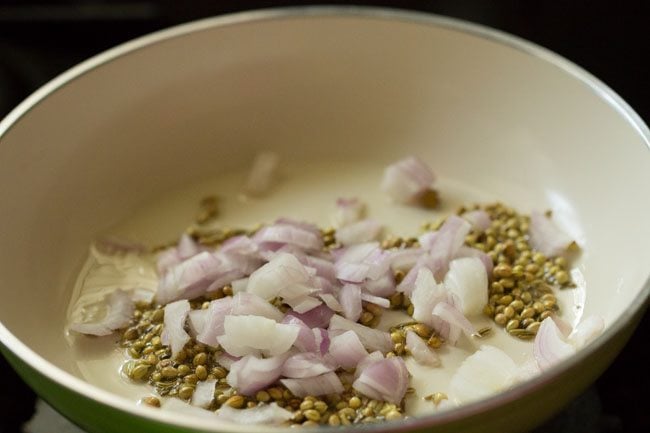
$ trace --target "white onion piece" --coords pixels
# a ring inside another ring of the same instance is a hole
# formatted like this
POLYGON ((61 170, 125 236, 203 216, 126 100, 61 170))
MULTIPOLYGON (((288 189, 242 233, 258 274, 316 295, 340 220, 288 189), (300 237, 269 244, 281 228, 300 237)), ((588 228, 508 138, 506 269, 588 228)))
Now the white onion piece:
POLYGON ((361 202, 358 198, 340 198, 336 200, 336 210, 332 218, 333 225, 336 227, 342 227, 353 223, 362 219, 365 212, 365 204, 361 202))
POLYGON ((266 244, 277 244, 282 245, 287 244, 296 246, 305 250, 312 250, 317 251, 321 250, 323 245, 322 238, 318 235, 302 228, 287 224, 275 224, 275 225, 264 227, 254 235, 253 239, 260 247, 266 244))
POLYGON ((132 318, 135 307, 133 300, 126 292, 118 289, 106 295, 102 301, 105 306, 106 313, 102 319, 97 321, 86 323, 74 323, 70 325, 69 329, 76 332, 88 335, 103 336, 111 334, 113 331, 127 326, 132 318))
POLYGON ((551 257, 559 255, 567 251, 568 247, 573 243, 573 239, 556 226, 554 222, 544 214, 538 211, 531 211, 530 224, 529 232, 531 245, 546 256, 551 257))
POLYGON ((371 294, 380 297, 387 297, 395 293, 396 287, 393 273, 389 271, 379 278, 375 280, 367 280, 364 285, 364 288, 371 294))
POLYGON ((300 330, 296 325, 279 324, 272 320, 259 316, 237 316, 227 315, 224 321, 224 335, 216 339, 229 354, 236 356, 243 356, 253 353, 257 350, 261 350, 266 354, 272 356, 283 354, 289 350, 297 338, 300 330))
POLYGON ((572 345, 566 342, 564 336, 550 316, 542 321, 535 338, 533 346, 533 353, 538 365, 541 370, 546 370, 572 355, 576 353, 576 348, 572 345))
POLYGON ((438 302, 434 308, 432 314, 438 317, 442 320, 448 323, 453 327, 459 328, 468 336, 476 335, 477 333, 476 329, 457 307, 447 302, 438 302))
POLYGON ((241 235, 232 237, 223 242, 219 247, 218 252, 226 254, 234 254, 246 256, 255 256, 258 252, 259 249, 257 244, 250 238, 247 236, 241 235))
POLYGON ((350 330, 356 333, 365 348, 371 351, 381 351, 382 353, 386 353, 392 350, 393 345, 389 334, 386 332, 371 328, 348 320, 338 315, 333 315, 330 321, 329 330, 334 333, 348 331, 350 330))
POLYGON ((422 365, 434 367, 439 367, 441 363, 440 359, 434 351, 413 331, 409 330, 406 334, 406 345, 416 362, 422 365))
POLYGON ((472 225, 472 229, 477 232, 482 232, 490 228, 491 224, 491 219, 489 215, 486 211, 482 210, 472 210, 474 211, 469 211, 462 214, 462 218, 466 219, 472 225))
POLYGON ((482 263, 485 268, 486 272, 488 276, 492 275, 493 267, 494 267, 492 259, 484 252, 480 250, 463 245, 459 248, 454 257, 454 258, 458 258, 473 257, 478 258, 482 263))
POLYGON ((454 398, 463 403, 485 398, 510 387, 515 382, 519 369, 513 360, 501 350, 493 346, 483 345, 478 351, 466 358, 452 377, 450 383, 450 391, 454 398))
POLYGON ((308 312, 322 304, 322 300, 309 296, 302 296, 294 298, 288 299, 284 299, 284 302, 290 306, 292 310, 298 313, 303 314, 308 312))
POLYGON ((358 221, 342 227, 336 230, 335 234, 335 238, 338 243, 345 246, 367 242, 373 241, 377 239, 382 229, 382 225, 377 221, 370 219, 366 219, 364 220, 358 221))
POLYGON ((215 379, 214 379, 197 382, 194 392, 192 395, 191 404, 198 407, 207 408, 209 407, 213 400, 217 382, 217 380, 215 379))
POLYGON ((434 180, 434 176, 430 168, 417 158, 410 156, 390 165, 385 169, 380 188, 385 193, 396 202, 401 203, 408 203, 430 187, 434 180))
POLYGON ((185 233, 180 237, 177 247, 177 251, 178 255, 181 260, 185 260, 197 254, 203 250, 196 241, 190 236, 185 233))
POLYGON ((281 379, 280 382, 289 389, 292 394, 298 397, 315 396, 334 394, 340 394, 345 390, 337 374, 333 372, 329 372, 318 376, 299 379, 281 379))
POLYGON ((331 282, 334 282, 336 278, 334 264, 330 261, 324 258, 313 256, 304 256, 304 259, 301 260, 302 263, 316 270, 316 275, 322 277, 331 282))
POLYGON ((318 295, 321 299, 325 305, 334 311, 338 312, 342 311, 342 306, 336 298, 332 294, 328 293, 319 293, 318 295))
POLYGON ((232 309, 230 313, 232 315, 250 315, 266 317, 277 322, 281 322, 283 318, 283 313, 278 309, 267 301, 256 295, 246 292, 239 292, 232 297, 232 309))
POLYGON ((604 329, 604 321, 602 317, 598 316, 589 316, 583 320, 578 324, 573 332, 569 335, 568 340, 574 347, 581 348, 588 344, 601 334, 604 329))
POLYGON ((424 268, 419 270, 415 283, 415 287, 411 295, 411 302, 414 308, 412 317, 416 320, 430 326, 434 325, 432 314, 434 308, 437 303, 444 301, 447 297, 447 292, 444 285, 436 283, 432 273, 429 269, 424 268))
POLYGON ((281 375, 288 378, 304 378, 317 376, 335 370, 335 366, 327 362, 320 356, 314 353, 299 353, 294 355, 289 356, 285 362, 282 370, 281 375))
POLYGON ((287 354, 264 359, 249 355, 233 363, 230 367, 230 371, 226 378, 227 383, 232 387, 237 389, 240 394, 247 395, 254 395, 260 390, 275 382, 280 377, 283 366, 287 358, 287 354))
POLYGON ((391 250, 390 253, 390 267, 395 271, 399 270, 404 272, 408 272, 412 268, 414 267, 417 262, 419 258, 425 251, 423 248, 401 248, 403 249, 391 250))
POLYGON ((418 242, 422 250, 430 250, 434 244, 436 238, 438 234, 438 232, 434 231, 427 231, 419 236, 418 238, 418 242))
POLYGON ((345 318, 354 322, 358 321, 362 312, 362 308, 361 289, 358 285, 350 284, 345 284, 339 292, 339 299, 345 318))
POLYGON ((170 269, 177 265, 182 261, 180 258, 176 247, 171 247, 160 252, 157 257, 157 269, 159 274, 163 275, 170 269))
POLYGON ((168 270, 162 277, 159 282, 158 289, 155 298, 156 302, 163 305, 181 298, 186 299, 193 299, 203 294, 214 280, 219 276, 222 271, 220 267, 222 261, 212 253, 205 251, 194 256, 182 262, 168 270))
POLYGON ((285 409, 280 407, 275 402, 270 404, 258 404, 256 407, 243 409, 236 409, 224 404, 217 412, 218 418, 223 420, 232 422, 241 425, 261 424, 268 425, 279 425, 292 418, 293 413, 285 409))
POLYGON ((476 258, 459 258, 451 261, 449 265, 449 270, 444 279, 444 286, 451 292, 458 296, 461 302, 462 309, 462 313, 466 315, 478 315, 482 314, 484 306, 488 303, 488 277, 485 268, 480 259, 476 258))
POLYGON ((289 311, 287 315, 296 317, 305 323, 308 327, 313 328, 325 328, 329 326, 330 321, 334 314, 334 311, 324 305, 321 305, 303 314, 298 313, 294 311, 289 311))
POLYGON ((269 262, 251 274, 249 278, 247 291, 268 300, 278 296, 290 298, 295 297, 299 294, 310 294, 309 289, 304 286, 310 279, 310 274, 294 255, 283 253, 277 255, 269 262), (295 287, 304 288, 298 294, 295 290, 295 287))
POLYGON ((277 219, 273 224, 287 225, 295 227, 304 231, 306 231, 320 237, 321 236, 321 232, 318 226, 312 223, 301 221, 286 217, 282 217, 277 219))
POLYGON ((404 361, 400 356, 383 359, 365 366, 358 378, 353 382, 353 388, 363 394, 370 398, 395 404, 400 404, 405 395, 409 379, 407 370, 404 361))
POLYGON ((354 331, 347 331, 339 335, 332 337, 329 347, 329 353, 338 365, 344 368, 351 368, 356 367, 358 363, 368 355, 368 353, 365 349, 358 336, 354 331))
POLYGON ((370 242, 366 243, 354 245, 347 248, 342 248, 334 253, 340 255, 336 258, 336 262, 359 263, 364 263, 380 249, 380 244, 377 242, 370 242))
POLYGON ((196 338, 203 331, 208 315, 208 309, 201 309, 199 310, 191 310, 188 314, 188 318, 187 322, 189 330, 189 334, 192 338, 196 338))
POLYGON ((384 359, 384 355, 379 351, 375 351, 370 353, 365 357, 361 359, 357 365, 353 378, 356 380, 361 374, 364 369, 368 366, 376 362, 384 359))
POLYGON ((230 355, 226 352, 222 352, 215 355, 215 361, 220 365, 226 369, 230 371, 232 364, 240 360, 241 358, 242 357, 237 357, 230 355))
POLYGON ((336 264, 336 277, 340 280, 344 282, 353 283, 362 283, 366 278, 368 274, 370 267, 369 265, 362 263, 354 263, 342 262, 336 264))
POLYGON ((252 167, 248 175, 244 188, 244 192, 249 195, 256 196, 260 196, 266 194, 273 185, 277 176, 277 169, 279 162, 279 156, 273 152, 261 152, 255 156, 252 167))
POLYGON ((246 292, 249 278, 247 276, 246 278, 242 278, 234 280, 230 283, 232 290, 233 294, 236 294, 242 292, 246 292))
MULTIPOLYGON (((196 338, 198 342, 214 347, 218 346, 217 338, 225 333, 224 326, 224 320, 227 315, 232 314, 233 301, 233 297, 225 297, 217 300, 211 301, 207 310, 198 310, 200 311, 204 311, 208 314, 204 318, 204 325, 196 338)), ((193 311, 189 313, 191 319, 195 312, 193 311)))
POLYGON ((361 296, 361 300, 372 304, 377 305, 383 308, 390 308, 390 302, 388 299, 381 297, 372 295, 368 293, 362 291, 361 296))
POLYGON ((169 304, 164 307, 164 326, 171 350, 173 359, 183 348, 190 339, 190 337, 184 329, 185 322, 188 314, 191 308, 188 300, 180 300, 169 304))

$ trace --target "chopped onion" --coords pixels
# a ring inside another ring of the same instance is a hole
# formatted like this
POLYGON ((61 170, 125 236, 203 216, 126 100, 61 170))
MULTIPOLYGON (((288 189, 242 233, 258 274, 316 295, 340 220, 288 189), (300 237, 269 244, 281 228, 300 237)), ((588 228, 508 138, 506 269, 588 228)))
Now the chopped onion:
POLYGON ((317 352, 319 348, 316 342, 315 336, 311 329, 300 319, 291 315, 286 315, 282 321, 283 324, 293 325, 299 328, 298 336, 294 342, 294 346, 302 352, 317 352))
POLYGON ((311 250, 318 251, 322 249, 323 243, 320 236, 302 228, 287 224, 277 224, 261 228, 254 236, 253 239, 258 245, 262 246, 265 244, 274 244, 283 245, 287 244, 296 246, 305 250, 311 250))
POLYGON ((485 269, 488 276, 492 275, 493 267, 493 262, 491 258, 484 252, 480 250, 463 245, 458 250, 454 258, 474 257, 480 259, 485 269))
POLYGON ((303 264, 312 268, 316 270, 316 275, 322 277, 330 282, 335 282, 336 278, 334 264, 330 261, 324 258, 313 256, 304 256, 304 260, 303 264))
POLYGON ((541 370, 545 370, 550 368, 556 364, 576 353, 576 348, 570 344, 566 342, 564 337, 552 318, 548 317, 542 321, 535 338, 533 346, 533 353, 538 365, 541 370))
POLYGON ((214 395, 216 387, 217 381, 216 379, 208 379, 210 380, 201 381, 197 382, 194 392, 192 395, 191 404, 194 406, 205 408, 208 408, 214 399, 214 395))
POLYGON ((434 176, 430 168, 417 158, 411 156, 390 165, 385 169, 380 189, 397 203, 408 203, 430 187, 434 180, 434 176))
POLYGON ((416 320, 430 326, 434 324, 432 313, 436 304, 447 298, 447 292, 442 284, 437 284, 430 269, 422 268, 418 272, 414 290, 411 296, 411 302, 414 308, 412 317, 416 320))
POLYGON ((533 350, 534 357, 540 370, 546 370, 570 356, 601 334, 604 328, 604 320, 598 316, 589 316, 579 323, 572 332, 569 326, 558 318, 551 316, 544 320, 541 324, 534 341, 533 350))
POLYGON ((189 302, 186 300, 181 300, 168 304, 164 308, 164 326, 173 358, 183 349, 185 345, 190 339, 190 337, 184 329, 186 319, 191 308, 189 302))
POLYGON ((279 324, 272 320, 259 316, 239 316, 227 315, 224 321, 224 335, 217 338, 220 345, 230 354, 236 356, 243 356, 256 353, 260 350, 266 354, 272 356, 283 354, 289 350, 297 338, 300 330, 296 325, 279 324))
POLYGON ((467 402, 484 398, 508 388, 514 384, 519 370, 514 361, 503 351, 493 346, 483 345, 478 351, 466 358, 451 379, 450 384, 451 395, 461 402, 467 402))
POLYGON ((375 351, 370 353, 364 358, 361 359, 357 365, 354 376, 354 379, 357 379, 361 374, 364 369, 368 366, 380 360, 384 359, 384 355, 379 351, 375 351))
POLYGON ((285 409, 280 407, 275 402, 270 404, 258 404, 256 407, 243 409, 236 409, 224 404, 217 412, 218 418, 238 424, 242 425, 259 424, 270 425, 268 424, 278 425, 283 423, 293 417, 293 413, 285 409))
POLYGON ((344 368, 352 368, 356 367, 358 363, 368 355, 368 353, 365 349, 358 336, 355 332, 350 330, 331 338, 329 349, 329 353, 338 365, 344 368))
POLYGON ((583 347, 592 341, 602 333, 604 329, 604 321, 602 317, 598 316, 589 316, 583 320, 578 324, 573 332, 569 335, 568 340, 574 347, 579 348, 583 347))
POLYGON ((339 301, 342 307, 344 316, 349 320, 355 322, 359 320, 362 312, 361 288, 357 285, 351 284, 345 284, 340 291, 339 296, 339 301))
POLYGON ((529 231, 531 244, 533 248, 539 251, 548 257, 556 256, 566 252, 570 245, 574 242, 568 235, 558 228, 552 220, 542 213, 538 211, 531 211, 530 226, 529 231))
POLYGON ((450 262, 449 269, 444 279, 444 285, 450 292, 455 294, 460 300, 463 315, 479 315, 483 313, 483 308, 488 302, 488 276, 480 259, 467 257, 469 258, 463 258, 455 259, 450 262))
POLYGON ((390 308, 390 302, 388 299, 381 297, 372 295, 368 293, 362 291, 361 296, 361 300, 366 302, 369 303, 374 304, 383 308, 390 308))
POLYGON ((491 225, 491 219, 489 215, 486 211, 482 210, 472 210, 474 211, 469 211, 462 214, 462 218, 466 219, 472 225, 472 229, 476 232, 483 232, 488 229, 491 225))
POLYGON ((369 280, 365 282, 364 287, 369 293, 378 297, 387 297, 395 293, 396 286, 393 273, 391 271, 387 271, 384 275, 379 278, 375 280, 369 280))
POLYGON ((349 224, 336 230, 335 237, 337 242, 345 246, 367 242, 376 240, 380 234, 382 227, 380 223, 371 219, 367 219, 349 224))
POLYGON ((232 297, 232 309, 230 313, 232 315, 251 315, 265 317, 280 323, 284 317, 281 311, 267 301, 256 295, 246 292, 239 292, 232 297))
POLYGON ((318 226, 312 223, 307 222, 303 221, 299 221, 291 218, 284 217, 276 220, 273 224, 289 225, 297 228, 311 233, 317 236, 321 236, 321 231, 318 226))
POLYGON ((242 278, 234 280, 230 283, 232 290, 233 294, 236 294, 242 292, 246 292, 249 278, 247 276, 246 278, 242 278))
POLYGON ((441 363, 440 359, 434 351, 413 331, 409 330, 406 334, 406 345, 416 362, 422 365, 435 367, 439 367, 441 363))
POLYGON ((279 162, 279 156, 273 152, 261 152, 255 156, 251 170, 248 175, 244 188, 244 192, 249 195, 256 196, 260 196, 266 194, 273 185, 277 176, 277 169, 279 162))
POLYGON ((392 357, 376 361, 366 366, 353 384, 353 388, 363 394, 370 398, 395 404, 400 404, 405 395, 408 384, 409 377, 404 360, 400 357, 392 357))
POLYGON ((277 255, 269 262, 255 271, 250 275, 247 288, 248 292, 256 295, 268 300, 278 296, 289 298, 310 294, 310 290, 304 285, 310 280, 310 274, 294 255, 283 253, 277 255), (301 290, 297 292, 295 288, 300 288, 301 290))
POLYGON ((332 219, 333 225, 336 227, 342 227, 353 223, 362 219, 365 212, 365 205, 357 198, 339 198, 336 202, 336 211, 332 219))
POLYGON ((393 346, 391 340, 390 335, 386 332, 371 328, 348 320, 338 315, 333 315, 330 321, 329 331, 336 333, 352 330, 357 334, 364 347, 369 350, 372 351, 378 350, 384 353, 391 351, 393 346))
POLYGON ((339 302, 332 294, 328 293, 321 293, 317 296, 319 296, 326 306, 333 310, 338 312, 342 311, 342 306, 339 302))
POLYGON ((222 261, 212 253, 205 251, 194 256, 182 262, 168 270, 161 278, 159 284, 155 299, 159 303, 163 305, 179 299, 193 299, 203 294, 214 280, 219 276, 222 271, 220 267, 222 261))
POLYGON ((403 249, 391 250, 390 253, 390 267, 395 271, 399 270, 401 271, 406 272, 415 266, 419 258, 424 252, 425 250, 421 248, 401 248, 403 249))
POLYGON ((232 364, 240 360, 241 358, 242 357, 237 357, 230 355, 226 352, 223 352, 215 354, 215 361, 220 365, 226 369, 230 371, 232 364))
POLYGON ((337 374, 333 372, 330 372, 317 376, 299 379, 281 379, 280 381, 284 386, 288 388, 291 393, 297 397, 316 396, 334 394, 340 394, 344 392, 344 388, 337 374))
POLYGON ((258 247, 256 243, 250 238, 247 236, 240 235, 242 236, 235 236, 228 239, 221 244, 218 251, 225 254, 234 254, 246 256, 255 256, 258 252, 258 247))
POLYGON ((336 367, 327 362, 320 356, 314 353, 297 353, 299 354, 292 355, 285 361, 281 375, 288 378, 304 378, 317 376, 335 370, 336 367))
POLYGON ((129 294, 124 291, 118 289, 106 295, 102 301, 105 306, 106 313, 101 320, 87 323, 74 323, 70 325, 69 329, 76 332, 89 335, 102 336, 108 335, 118 329, 126 327, 129 323, 132 317, 135 307, 134 303, 129 294))
POLYGON ((316 345, 318 349, 317 352, 320 352, 321 355, 325 355, 329 349, 330 344, 330 340, 328 331, 322 328, 313 328, 312 331, 314 335, 316 345))
POLYGON ((188 321, 189 333, 192 338, 196 338, 203 331, 208 315, 208 309, 202 309, 200 310, 191 310, 188 314, 188 321))
MULTIPOLYGON (((233 297, 225 297, 217 300, 211 301, 207 310, 198 310, 200 311, 204 311, 208 314, 204 318, 204 325, 196 338, 198 342, 214 347, 218 346, 217 338, 225 333, 224 326, 224 320, 227 315, 232 314, 233 304, 233 297)), ((190 311, 190 322, 192 321, 192 317, 195 311, 190 311)))
MULTIPOLYGON (((468 337, 474 335, 478 332, 471 323, 457 307, 447 302, 438 302, 434 308, 432 314, 437 317, 446 322, 452 327, 460 328, 468 337)), ((448 340, 454 345, 457 339, 457 338, 447 337, 448 340)))
POLYGON ((290 306, 292 310, 298 313, 303 314, 308 312, 322 304, 322 300, 309 296, 300 296, 295 298, 285 299, 284 298, 284 302, 290 306))
POLYGON ((370 267, 369 265, 361 263, 352 263, 342 262, 336 264, 336 277, 340 280, 344 282, 353 283, 361 283, 364 281, 368 274, 370 267))
POLYGON ((331 319, 334 314, 334 311, 324 305, 321 305, 303 314, 298 313, 294 311, 289 311, 287 315, 296 317, 305 323, 308 327, 313 328, 324 328, 328 327, 331 319))
POLYGON ((228 384, 242 394, 252 396, 260 390, 275 382, 280 376, 284 363, 287 358, 286 354, 264 359, 249 355, 233 363, 230 367, 230 371, 226 378, 228 384))

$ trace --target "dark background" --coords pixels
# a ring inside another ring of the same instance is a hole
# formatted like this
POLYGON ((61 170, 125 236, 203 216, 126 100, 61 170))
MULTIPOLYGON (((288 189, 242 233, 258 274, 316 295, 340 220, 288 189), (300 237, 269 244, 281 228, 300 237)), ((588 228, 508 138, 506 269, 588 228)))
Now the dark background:
MULTIPOLYGON (((38 87, 69 67, 112 46, 149 32, 202 17, 242 10, 274 6, 309 4, 314 2, 290 1, 179 1, 175 0, 127 1, 73 0, 69 1, 0 0, 0 118, 38 87)), ((388 6, 429 12, 460 18, 494 27, 530 40, 562 55, 588 70, 614 89, 637 111, 646 122, 650 122, 650 67, 648 63, 650 35, 648 31, 649 2, 539 1, 484 1, 432 0, 428 1, 358 1, 354 4, 388 6)), ((564 411, 536 432, 605 433, 650 431, 650 412, 647 395, 650 387, 647 356, 644 349, 650 330, 650 322, 646 316, 635 335, 614 363, 596 383, 564 411)), ((20 431, 21 424, 31 417, 35 396, 10 369, 0 356, 0 371, 4 372, 0 391, 0 433, 20 431)), ((349 4, 349 2, 322 2, 330 4, 349 4)))

